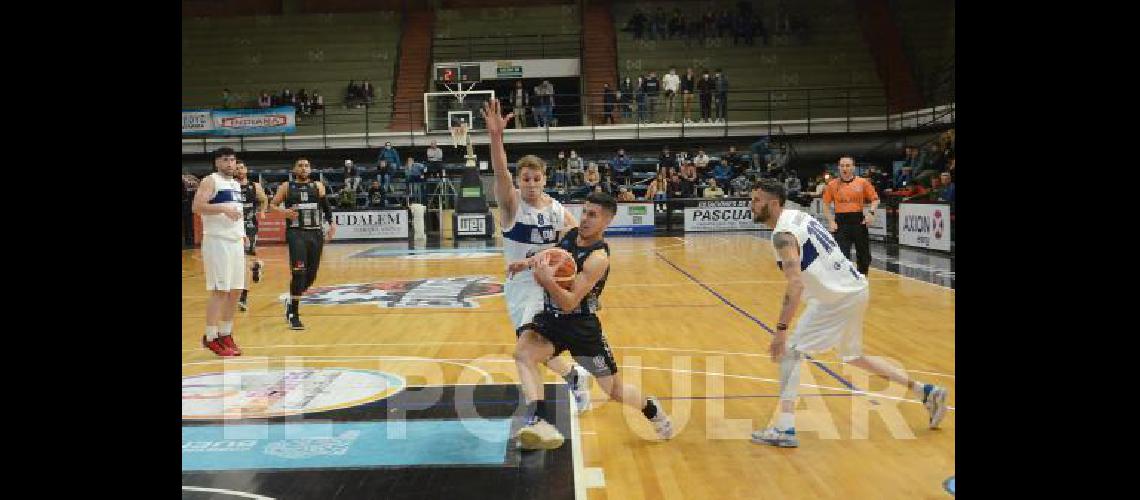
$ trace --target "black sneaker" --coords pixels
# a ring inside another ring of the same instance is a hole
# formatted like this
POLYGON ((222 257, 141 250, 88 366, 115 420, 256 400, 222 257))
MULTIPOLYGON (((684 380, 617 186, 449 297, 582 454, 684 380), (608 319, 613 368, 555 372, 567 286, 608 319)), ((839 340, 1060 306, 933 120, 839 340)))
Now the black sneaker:
POLYGON ((253 265, 252 270, 252 279, 254 283, 259 283, 261 278, 261 273, 262 263, 260 260, 256 260, 253 265))
POLYGON ((248 310, 248 305, 246 300, 244 299, 238 299, 240 300, 236 303, 240 311, 244 312, 248 310))
POLYGON ((289 322, 291 330, 304 330, 305 326, 301 322, 297 314, 291 313, 287 315, 287 321, 289 322))

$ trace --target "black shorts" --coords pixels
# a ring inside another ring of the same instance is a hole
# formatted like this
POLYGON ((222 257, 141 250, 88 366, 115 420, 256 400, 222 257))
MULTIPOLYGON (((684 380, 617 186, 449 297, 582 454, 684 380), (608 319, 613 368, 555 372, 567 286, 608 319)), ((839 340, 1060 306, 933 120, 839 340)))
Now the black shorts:
POLYGON ((286 229, 286 236, 290 267, 294 271, 316 270, 319 266, 323 245, 323 232, 319 230, 297 229, 286 229))
POLYGON ((618 368, 601 328, 600 322, 596 315, 557 315, 545 311, 536 315, 527 326, 553 344, 555 357, 567 349, 577 363, 595 376, 609 376, 618 373, 618 368))

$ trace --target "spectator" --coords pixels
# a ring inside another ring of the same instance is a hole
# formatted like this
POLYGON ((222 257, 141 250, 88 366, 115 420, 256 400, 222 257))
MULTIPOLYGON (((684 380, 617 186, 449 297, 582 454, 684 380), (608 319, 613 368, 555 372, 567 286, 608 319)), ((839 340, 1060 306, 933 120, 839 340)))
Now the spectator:
POLYGON ((384 146, 380 151, 378 160, 387 160, 388 165, 395 167, 401 164, 399 155, 397 150, 393 148, 391 142, 386 142, 384 146))
POLYGON ((320 95, 318 91, 314 89, 313 96, 313 102, 312 109, 314 114, 318 113, 324 110, 325 106, 324 99, 323 95, 320 95))
POLYGON ((632 102, 635 89, 634 88, 632 78, 627 75, 622 81, 620 85, 618 97, 620 102, 620 107, 623 120, 627 120, 631 117, 632 109, 632 102))
POLYGON ((601 179, 597 164, 593 162, 591 162, 587 169, 584 179, 584 185, 591 190, 600 183, 601 179))
POLYGON ((672 172, 669 177, 668 186, 668 193, 667 197, 670 199, 689 198, 685 182, 677 172, 672 172))
POLYGON ((514 116, 515 128, 525 128, 526 116, 527 107, 530 105, 529 96, 524 89, 522 80, 517 80, 515 86, 516 87, 512 90, 510 102, 514 116))
POLYGON ((636 197, 630 192, 626 186, 620 186, 618 189, 618 194, 616 197, 616 201, 623 202, 629 202, 636 201, 636 197))
POLYGON ((703 198, 723 198, 725 195, 724 191, 718 185, 716 179, 708 179, 708 186, 703 191, 703 198))
POLYGON ((345 188, 355 192, 360 190, 361 179, 358 174, 351 159, 346 159, 344 162, 344 170, 345 188))
POLYGON ((769 160, 770 150, 770 140, 769 136, 761 136, 757 141, 750 145, 750 149, 752 153, 752 165, 755 167, 766 165, 769 160))
POLYGON ((658 168, 668 171, 670 169, 677 167, 676 158, 671 154, 668 146, 664 146, 661 154, 658 159, 658 168))
POLYGON ((912 167, 905 165, 902 168, 900 173, 894 178, 894 189, 901 189, 912 183, 912 167))
POLYGON ((659 171, 656 176, 648 185, 645 197, 646 200, 662 201, 666 199, 668 191, 668 184, 667 177, 664 171, 659 171))
POLYGON ((950 173, 952 180, 955 174, 955 157, 951 156, 948 161, 947 170, 948 173, 950 173))
POLYGON ((184 248, 192 248, 195 243, 194 214, 192 208, 192 203, 198 187, 200 183, 197 177, 188 173, 182 174, 182 203, 181 207, 182 213, 182 240, 184 248))
POLYGON ((648 18, 638 6, 622 31, 632 32, 634 39, 638 40, 642 39, 648 22, 648 18))
POLYGON ((611 164, 613 175, 619 182, 624 184, 627 183, 631 173, 631 159, 626 154, 624 149, 619 149, 615 157, 611 160, 611 164))
POLYGON ((350 81, 345 92, 345 96, 344 98, 346 106, 350 108, 356 107, 359 98, 359 94, 355 82, 350 80, 350 81))
POLYGON ((707 124, 710 120, 711 104, 714 84, 711 80, 708 70, 706 68, 702 73, 702 77, 697 84, 699 95, 702 121, 707 124))
POLYGON ((685 123, 691 123, 691 106, 696 85, 696 76, 692 67, 688 67, 685 76, 681 78, 680 87, 682 94, 682 121, 685 123))
POLYGON ((802 183, 797 174, 794 170, 788 172, 788 174, 784 181, 786 193, 788 198, 799 198, 799 193, 802 189, 802 183))
POLYGON ((374 100, 374 89, 372 85, 369 81, 364 81, 361 86, 360 94, 364 101, 369 105, 373 104, 374 100))
POLYGON ((336 200, 336 205, 342 209, 356 209, 356 191, 347 187, 347 184, 338 194, 336 200))
POLYGON ((280 105, 285 106, 296 106, 296 101, 295 97, 292 93, 291 90, 286 88, 282 91, 280 105))
POLYGON ((373 180, 368 190, 368 203, 370 207, 381 207, 385 205, 384 200, 384 191, 379 180, 373 180))
POLYGON ((381 184, 381 188, 386 192, 388 191, 391 175, 394 168, 397 164, 390 164, 385 158, 378 161, 377 175, 377 179, 381 184))
POLYGON ((730 169, 731 175, 734 178, 742 174, 744 169, 743 159, 739 153, 736 150, 735 146, 731 146, 728 152, 722 159, 722 163, 726 163, 730 169))
POLYGON ((575 150, 571 149, 567 163, 567 173, 568 171, 570 185, 576 186, 582 183, 585 170, 585 164, 583 158, 578 156, 575 150))
POLYGON ((652 20, 652 29, 650 33, 650 40, 660 39, 664 40, 666 38, 667 20, 666 15, 662 7, 658 6, 652 20))
POLYGON ((637 86, 635 93, 637 107, 638 123, 642 124, 647 123, 648 116, 647 109, 646 89, 645 87, 646 79, 642 76, 639 75, 637 81, 637 86))
POLYGON ((308 114, 308 104, 307 99, 309 97, 304 88, 300 88, 298 92, 296 101, 295 106, 295 112, 299 115, 308 114))
POLYGON ((726 186, 728 185, 733 176, 732 169, 724 159, 717 162, 712 172, 712 176, 717 180, 719 184, 726 186))
POLYGON ((657 107, 660 95, 660 81, 656 75, 656 71, 650 71, 649 76, 645 82, 645 92, 648 105, 648 118, 649 122, 654 123, 658 122, 657 107))
POLYGON ((406 159, 406 168, 405 173, 410 199, 409 200, 423 204, 423 192, 425 167, 423 163, 415 162, 413 156, 409 155, 406 159))
POLYGON ((438 173, 442 176, 443 170, 443 150, 437 146, 437 140, 432 140, 426 151, 427 167, 426 173, 427 177, 431 177, 433 174, 438 173))
POLYGON ((258 104, 260 108, 267 108, 271 106, 272 102, 270 97, 266 91, 262 90, 259 97, 258 104))
POLYGON ((709 175, 708 165, 710 160, 709 156, 705 152, 702 147, 698 147, 697 153, 693 158, 693 162, 697 170, 699 175, 703 178, 709 175))
POLYGON ((685 194, 686 197, 696 197, 696 187, 699 182, 695 168, 691 162, 688 162, 682 167, 681 172, 680 181, 682 185, 682 190, 685 194))
POLYGON ((671 39, 682 35, 685 27, 685 20, 683 15, 679 8, 675 8, 668 22, 668 37, 671 39))
POLYGON ((535 95, 536 99, 535 110, 535 120, 539 127, 548 127, 553 126, 552 120, 554 104, 554 87, 548 80, 544 80, 542 83, 535 87, 535 95))
POLYGON ((610 124, 615 124, 614 113, 614 108, 617 101, 617 98, 613 89, 611 89, 609 84, 605 82, 603 92, 603 124, 607 122, 610 124))
POLYGON ((676 118, 675 114, 675 98, 680 86, 680 78, 677 74, 675 68, 670 68, 669 73, 663 76, 662 83, 664 90, 664 96, 666 107, 666 112, 668 116, 665 123, 674 123, 676 118))
POLYGON ((955 187, 950 172, 942 172, 939 177, 941 188, 937 193, 936 200, 942 202, 951 204, 952 212, 955 199, 955 187))
POLYGON ((713 82, 714 92, 713 96, 714 102, 714 115, 717 121, 726 121, 728 83, 727 78, 718 67, 713 82))

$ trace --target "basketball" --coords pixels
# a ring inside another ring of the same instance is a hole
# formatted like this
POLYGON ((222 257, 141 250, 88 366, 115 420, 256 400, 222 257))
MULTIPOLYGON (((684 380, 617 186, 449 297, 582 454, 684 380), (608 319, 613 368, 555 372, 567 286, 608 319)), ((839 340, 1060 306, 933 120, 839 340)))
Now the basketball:
POLYGON ((572 285, 573 279, 577 272, 577 264, 570 253, 560 248, 555 247, 544 250, 536 254, 541 259, 546 259, 551 265, 555 267, 554 276, 555 280, 563 289, 570 290, 572 285))

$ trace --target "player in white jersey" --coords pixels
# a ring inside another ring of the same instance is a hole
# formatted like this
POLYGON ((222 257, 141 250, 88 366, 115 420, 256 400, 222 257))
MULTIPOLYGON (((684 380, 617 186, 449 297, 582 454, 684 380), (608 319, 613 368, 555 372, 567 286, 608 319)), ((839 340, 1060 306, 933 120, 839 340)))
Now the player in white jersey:
POLYGON ((783 208, 786 198, 785 187, 777 181, 766 180, 756 183, 751 193, 751 207, 755 221, 773 228, 772 241, 777 261, 788 282, 776 330, 768 353, 780 364, 780 408, 773 425, 752 435, 753 442, 783 447, 798 447, 794 424, 794 411, 803 356, 835 348, 844 362, 906 386, 920 397, 930 414, 928 426, 937 429, 946 409, 948 389, 910 379, 907 374, 877 357, 865 356, 862 351, 863 321, 869 298, 869 285, 866 279, 842 253, 826 228, 807 212, 783 208), (806 306, 793 334, 788 339, 787 330, 802 296, 806 295, 806 306))
MULTIPOLYGON (((574 216, 557 201, 544 193, 546 164, 539 158, 530 154, 520 158, 518 164, 519 188, 515 189, 513 178, 507 167, 507 158, 503 140, 503 130, 514 114, 501 115, 499 100, 493 99, 485 104, 482 111, 490 138, 491 158, 496 180, 495 191, 500 210, 505 260, 507 264, 523 260, 537 252, 553 246, 566 231, 578 225, 574 216)), ((517 337, 532 325, 532 317, 543 310, 544 294, 542 287, 536 283, 531 270, 526 269, 516 272, 508 271, 504 291, 509 314, 517 337)), ((589 409, 589 372, 562 357, 554 357, 545 364, 568 383, 581 412, 589 409)))
POLYGON ((206 333, 203 339, 203 345, 219 356, 240 356, 241 351, 232 338, 233 320, 238 299, 245 286, 245 261, 244 250, 247 243, 243 215, 241 186, 234 176, 236 165, 235 153, 231 148, 225 147, 214 151, 215 172, 203 179, 193 201, 192 210, 201 216, 203 231, 201 250, 207 289, 210 293, 206 314, 206 333))

